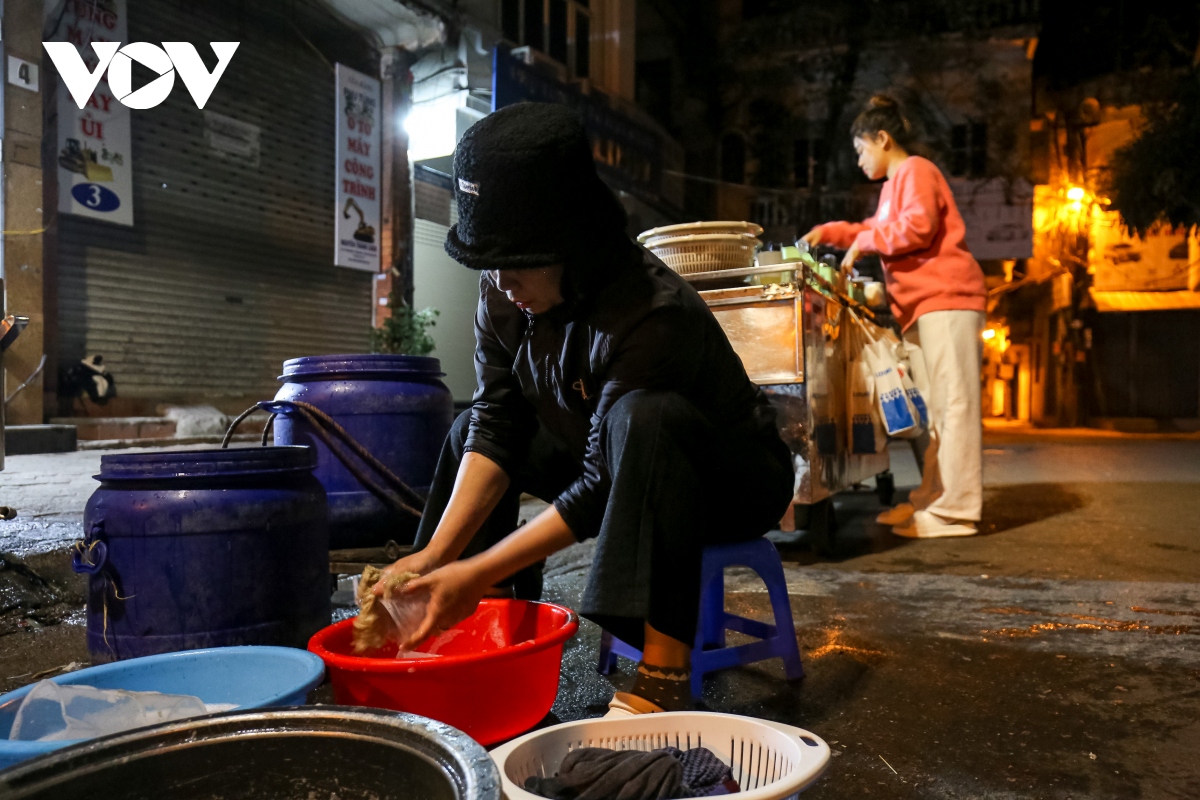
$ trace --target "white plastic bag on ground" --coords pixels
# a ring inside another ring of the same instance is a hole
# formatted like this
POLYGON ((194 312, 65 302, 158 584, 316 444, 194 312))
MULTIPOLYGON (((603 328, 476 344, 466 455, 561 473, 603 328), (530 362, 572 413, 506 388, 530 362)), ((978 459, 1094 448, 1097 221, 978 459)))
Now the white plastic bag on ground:
POLYGON ((104 690, 84 685, 61 685, 48 680, 37 683, 25 698, 15 716, 9 739, 25 741, 56 741, 93 738, 165 722, 185 719, 223 709, 212 708, 194 696, 120 690, 104 690))

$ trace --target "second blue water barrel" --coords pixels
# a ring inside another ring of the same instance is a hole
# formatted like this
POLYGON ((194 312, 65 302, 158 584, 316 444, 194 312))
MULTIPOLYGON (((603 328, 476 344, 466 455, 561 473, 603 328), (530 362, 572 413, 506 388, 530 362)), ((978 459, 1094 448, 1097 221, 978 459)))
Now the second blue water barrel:
POLYGON ((328 515, 323 488, 312 474, 317 460, 309 447, 246 448, 105 455, 101 460, 100 486, 87 502, 84 519, 85 539, 77 545, 72 562, 76 571, 88 574, 87 641, 93 661, 103 662, 188 649, 240 645, 277 645, 304 647, 309 637, 330 622, 328 515))
MULTIPOLYGON (((440 363, 437 358, 379 354, 314 356, 292 359, 284 363, 283 385, 274 399, 306 402, 326 413, 412 489, 423 495, 427 493, 439 454, 454 418, 452 394, 441 381, 440 363)), ((384 504, 358 481, 315 434, 304 420, 293 414, 281 414, 275 421, 275 442, 282 445, 312 445, 318 453, 317 477, 325 487, 329 503, 331 547, 336 549, 380 546, 391 539, 401 544, 412 543, 417 520, 384 504)))

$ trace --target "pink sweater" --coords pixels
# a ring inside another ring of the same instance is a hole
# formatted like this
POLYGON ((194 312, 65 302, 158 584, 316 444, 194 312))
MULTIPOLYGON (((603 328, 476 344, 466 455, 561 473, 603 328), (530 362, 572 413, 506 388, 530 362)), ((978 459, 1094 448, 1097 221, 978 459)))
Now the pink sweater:
POLYGON ((822 241, 846 248, 855 243, 862 254, 878 254, 882 260, 891 307, 902 328, 906 331, 922 314, 943 310, 986 311, 986 287, 983 272, 965 245, 965 227, 948 184, 936 165, 922 157, 910 156, 901 163, 894 176, 883 183, 876 214, 862 223, 831 222, 821 226, 822 241))

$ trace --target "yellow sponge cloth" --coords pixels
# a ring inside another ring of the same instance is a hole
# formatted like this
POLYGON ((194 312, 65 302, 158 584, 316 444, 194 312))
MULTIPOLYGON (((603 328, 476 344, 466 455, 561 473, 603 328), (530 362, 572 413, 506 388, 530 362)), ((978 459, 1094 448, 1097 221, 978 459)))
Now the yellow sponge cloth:
POLYGON ((368 565, 364 569, 358 585, 357 598, 360 612, 353 624, 353 646, 356 653, 361 654, 380 648, 395 635, 395 625, 390 615, 380 600, 389 598, 409 581, 420 576, 412 572, 387 575, 378 568, 368 565), (383 599, 373 593, 373 589, 380 580, 385 581, 383 599))

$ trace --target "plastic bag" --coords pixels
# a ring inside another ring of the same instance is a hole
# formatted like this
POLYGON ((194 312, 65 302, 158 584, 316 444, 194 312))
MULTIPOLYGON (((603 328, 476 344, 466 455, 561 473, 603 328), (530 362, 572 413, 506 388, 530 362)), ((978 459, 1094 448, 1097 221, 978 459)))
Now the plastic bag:
POLYGON ((874 454, 883 452, 887 444, 887 433, 875 401, 875 375, 865 353, 867 335, 861 324, 851 317, 847 379, 850 452, 856 454, 874 454))
POLYGON ((913 381, 911 375, 911 369, 906 354, 898 367, 906 397, 916 420, 916 425, 899 435, 899 438, 918 438, 928 427, 929 422, 928 411, 923 396, 913 381))
MULTIPOLYGON (((353 624, 353 644, 356 653, 363 654, 380 648, 389 641, 404 642, 417 631, 424 618, 429 600, 429 592, 406 593, 399 591, 407 581, 418 576, 412 573, 390 576, 383 596, 376 596, 373 592, 374 585, 384 578, 383 571, 368 565, 364 570, 358 584, 357 597, 360 613, 353 624)), ((413 656, 397 652, 397 658, 413 656)))
POLYGON ((837 424, 833 411, 835 407, 832 395, 832 382, 820 371, 810 372, 810 393, 813 423, 812 440, 819 455, 826 456, 836 455, 838 436, 837 424))
POLYGON ((93 738, 165 722, 185 719, 227 708, 209 706, 194 696, 120 690, 104 690, 84 685, 60 684, 48 680, 40 682, 27 694, 16 713, 8 739, 26 741, 56 741, 93 738))
POLYGON ((914 423, 911 427, 890 435, 896 438, 905 439, 914 439, 920 437, 928 427, 928 412, 923 396, 913 381, 909 354, 903 341, 888 332, 882 332, 904 392, 904 396, 914 423))
POLYGON ((875 400, 888 436, 899 438, 915 438, 921 435, 928 426, 928 413, 923 397, 912 381, 907 352, 902 342, 892 333, 869 323, 863 322, 862 329, 867 342, 863 350, 864 355, 875 375, 875 400))
POLYGON ((909 400, 898 363, 885 336, 876 337, 871 331, 870 339, 862 351, 874 375, 875 400, 886 431, 889 436, 898 436, 912 430, 918 423, 916 413, 909 400))
POLYGON ((406 594, 398 593, 382 599, 382 604, 387 611, 393 623, 395 632, 394 641, 404 642, 418 630, 424 619, 429 598, 428 593, 406 594))

